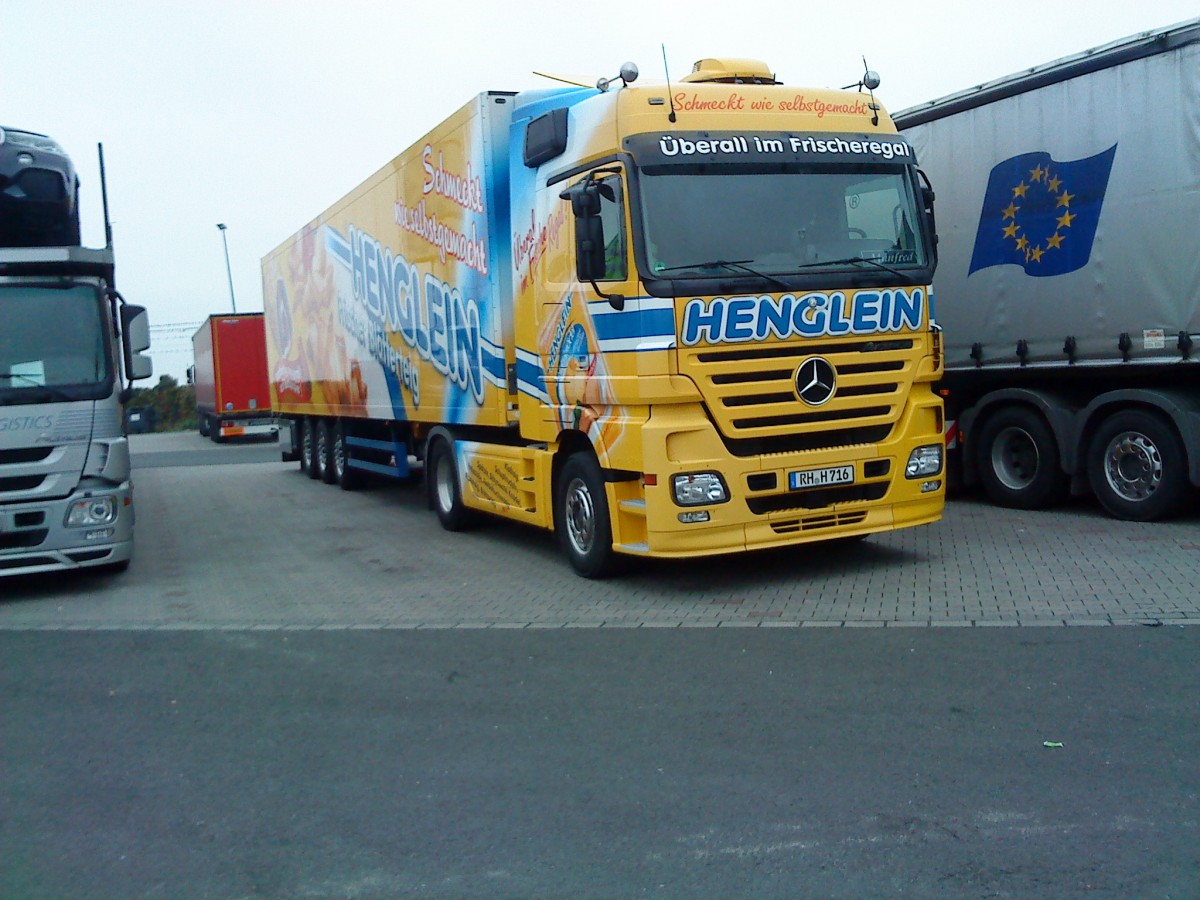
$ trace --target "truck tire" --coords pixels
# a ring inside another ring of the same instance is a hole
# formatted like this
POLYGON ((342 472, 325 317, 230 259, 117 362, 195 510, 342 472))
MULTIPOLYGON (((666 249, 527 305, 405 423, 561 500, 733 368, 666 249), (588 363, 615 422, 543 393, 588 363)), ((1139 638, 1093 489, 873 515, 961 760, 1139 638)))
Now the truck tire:
POLYGON ((1087 461, 1087 473, 1093 492, 1105 510, 1118 519, 1145 522, 1167 517, 1180 510, 1189 492, 1186 468, 1186 455, 1181 439, 1172 425, 1153 412, 1139 409, 1127 409, 1110 416, 1102 422, 1091 443, 1087 461))
POLYGON ((309 477, 314 479, 318 478, 318 468, 317 464, 319 423, 317 419, 307 416, 303 421, 303 430, 301 460, 301 470, 309 477))
POLYGON ((313 420, 314 432, 314 470, 312 474, 313 478, 331 484, 331 468, 329 464, 330 446, 331 441, 330 428, 328 419, 313 420))
POLYGON ((300 472, 307 474, 310 469, 313 451, 312 436, 307 419, 296 420, 296 430, 299 443, 299 451, 298 455, 300 472))
POLYGON ((1011 508, 1031 510, 1052 506, 1064 500, 1069 493, 1070 481, 1062 469, 1059 447, 1052 431, 1043 417, 1031 408, 1019 406, 1008 406, 996 411, 984 423, 975 442, 977 468, 981 482, 990 500, 997 505, 1011 508))
POLYGON ((349 491, 358 488, 360 481, 359 471, 349 465, 350 456, 347 443, 347 430, 344 420, 338 420, 333 432, 333 438, 331 446, 331 466, 335 483, 343 490, 349 491))
POLYGON ((478 516, 464 505, 461 496, 456 462, 450 442, 444 439, 436 439, 429 449, 426 467, 430 503, 444 529, 453 532, 466 530, 478 523, 478 516))
POLYGON ((210 432, 210 425, 208 417, 202 414, 198 416, 198 432, 201 437, 208 437, 210 432))
POLYGON ((561 547, 568 560, 577 573, 587 578, 601 579, 616 571, 616 555, 612 546, 612 534, 607 497, 599 464, 590 452, 577 452, 567 459, 559 475, 555 508, 555 525, 561 547))

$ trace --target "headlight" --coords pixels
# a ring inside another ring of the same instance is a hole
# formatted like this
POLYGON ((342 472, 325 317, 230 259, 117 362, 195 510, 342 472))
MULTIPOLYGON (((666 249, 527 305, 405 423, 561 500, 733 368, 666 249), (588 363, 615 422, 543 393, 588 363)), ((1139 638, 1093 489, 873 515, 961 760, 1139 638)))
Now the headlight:
POLYGON ((939 474, 942 468, 943 448, 941 444, 918 447, 911 452, 906 466, 905 477, 911 479, 929 477, 939 474))
POLYGON ((67 513, 64 523, 66 527, 91 527, 110 524, 116 521, 118 510, 116 498, 112 496, 102 496, 77 501, 71 505, 67 513))
POLYGON ((728 493, 720 475, 714 472, 703 472, 678 475, 672 476, 673 497, 678 506, 693 506, 727 502, 728 493))

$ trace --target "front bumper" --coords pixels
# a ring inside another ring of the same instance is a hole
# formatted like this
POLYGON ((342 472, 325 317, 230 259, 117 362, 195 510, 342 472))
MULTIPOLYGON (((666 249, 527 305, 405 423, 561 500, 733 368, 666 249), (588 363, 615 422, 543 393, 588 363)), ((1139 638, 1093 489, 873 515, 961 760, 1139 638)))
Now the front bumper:
POLYGON ((929 392, 914 397, 885 442, 836 448, 741 457, 730 456, 707 418, 683 408, 668 409, 663 416, 658 409, 642 431, 646 473, 654 473, 656 484, 643 487, 643 504, 630 495, 630 483, 610 483, 610 504, 618 511, 617 546, 621 551, 651 556, 686 557, 782 546, 888 531, 935 522, 942 516, 945 499, 945 472, 908 480, 904 468, 914 448, 943 443, 941 400, 929 392), (685 508, 673 502, 671 482, 674 473, 719 471, 730 494, 727 502, 685 508), (852 465, 855 479, 849 484, 800 490, 789 489, 789 473, 852 465), (680 514, 701 510, 709 512, 708 521, 681 522, 680 514))
POLYGON ((66 527, 63 523, 69 506, 85 495, 77 494, 65 499, 0 506, 0 576, 36 573, 118 565, 130 561, 133 553, 134 508, 131 487, 124 485, 118 489, 88 492, 93 496, 111 495, 115 498, 118 511, 116 520, 108 525, 89 527, 66 527))

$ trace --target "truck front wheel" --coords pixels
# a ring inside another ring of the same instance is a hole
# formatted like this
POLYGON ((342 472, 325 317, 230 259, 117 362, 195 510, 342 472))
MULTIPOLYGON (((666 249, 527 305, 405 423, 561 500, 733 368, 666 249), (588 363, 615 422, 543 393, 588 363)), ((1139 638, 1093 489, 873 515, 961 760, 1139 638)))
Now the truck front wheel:
POLYGON ((616 557, 612 545, 612 532, 607 497, 601 470, 597 461, 590 453, 574 453, 568 458, 560 473, 555 508, 555 524, 560 544, 568 560, 577 573, 588 578, 599 579, 611 574, 616 569, 616 557))
POLYGON ((1102 423, 1092 442, 1088 456, 1088 478, 1093 491, 1101 505, 1115 518, 1133 521, 1151 521, 1169 516, 1183 506, 1188 490, 1185 453, 1181 440, 1171 425, 1152 412, 1136 409, 1128 409, 1111 416, 1102 423))
POLYGON ((1058 444, 1047 422, 1034 410, 1019 406, 1010 406, 997 411, 984 422, 976 442, 978 472, 986 493, 993 503, 1006 507, 1031 510, 1048 507, 1065 499, 1071 483, 1061 467, 1058 444))

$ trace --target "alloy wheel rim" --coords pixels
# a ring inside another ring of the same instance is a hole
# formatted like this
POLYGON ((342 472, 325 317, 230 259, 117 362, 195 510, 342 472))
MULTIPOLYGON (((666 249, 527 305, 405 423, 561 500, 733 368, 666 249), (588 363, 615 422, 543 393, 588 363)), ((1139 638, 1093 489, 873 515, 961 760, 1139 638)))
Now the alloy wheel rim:
POLYGON ((1105 476, 1110 487, 1119 497, 1132 502, 1144 501, 1153 494, 1161 482, 1163 469, 1162 457, 1156 445, 1146 435, 1136 432, 1124 432, 1114 437, 1110 443, 1105 463, 1105 476))
POLYGON ((567 489, 565 509, 567 534, 574 548, 581 554, 587 554, 594 544, 596 524, 594 503, 589 490, 584 482, 579 478, 572 480, 567 489))

